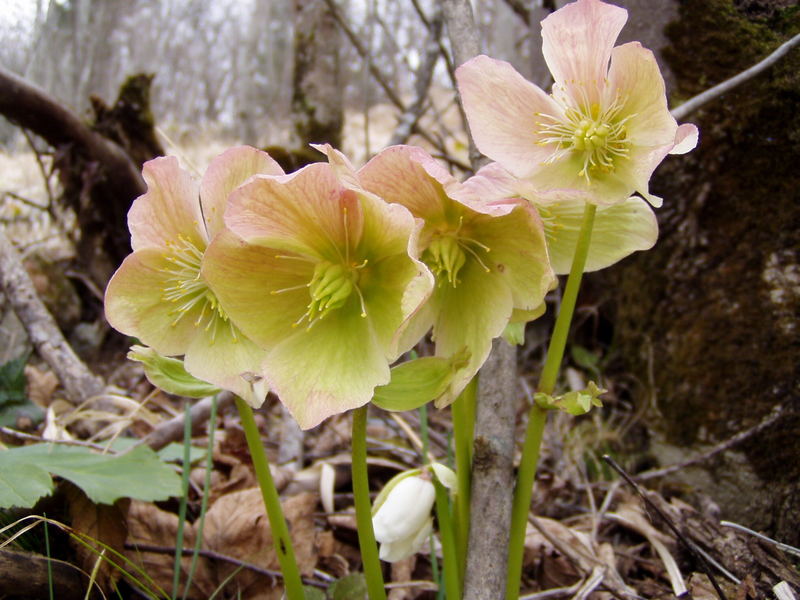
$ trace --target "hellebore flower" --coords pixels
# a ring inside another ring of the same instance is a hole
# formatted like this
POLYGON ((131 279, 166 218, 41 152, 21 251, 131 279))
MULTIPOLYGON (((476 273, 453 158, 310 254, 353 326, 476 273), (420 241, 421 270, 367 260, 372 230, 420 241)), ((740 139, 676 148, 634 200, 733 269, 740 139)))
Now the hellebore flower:
POLYGON ((668 153, 685 153, 697 145, 697 128, 690 124, 678 126, 667 107, 664 82, 653 54, 636 42, 613 47, 618 35, 627 19, 627 10, 597 0, 578 0, 553 13, 542 22, 543 53, 555 81, 551 96, 524 79, 510 64, 481 55, 462 65, 456 72, 458 86, 473 136, 480 151, 499 163, 517 177, 530 180, 541 192, 570 191, 587 202, 603 205, 624 202, 635 190, 657 208, 662 200, 649 193, 648 184, 652 172, 668 153))
POLYGON ((402 347, 400 331, 431 293, 433 277, 415 255, 417 227, 411 214, 403 206, 387 204, 372 194, 344 187, 328 163, 315 163, 287 176, 256 177, 233 193, 224 219, 230 231, 219 235, 208 248, 202 270, 224 310, 253 341, 268 352, 260 372, 303 429, 312 428, 327 417, 370 402, 375 387, 390 380, 389 363, 411 346, 402 347))
MULTIPOLYGON (((584 201, 566 195, 558 200, 553 197, 544 198, 525 181, 517 179, 496 163, 489 163, 464 183, 463 187, 487 202, 503 202, 506 198, 523 197, 535 207, 543 222, 550 262, 555 272, 560 275, 569 273, 583 219, 584 201)), ((654 212, 646 202, 640 198, 633 196, 622 202, 606 206, 598 206, 595 217, 585 269, 588 272, 606 268, 634 252, 649 249, 655 244, 658 236, 658 225, 654 212)))
POLYGON ((376 541, 380 543, 379 557, 386 562, 396 562, 416 553, 433 530, 431 512, 435 499, 435 487, 430 478, 435 475, 445 487, 454 489, 456 485, 456 476, 449 468, 438 463, 434 463, 423 469, 416 469, 401 473, 391 480, 381 492, 376 500, 373 512, 373 526, 376 541))
POLYGON ((405 205, 414 216, 425 221, 419 241, 422 259, 436 276, 436 288, 431 299, 415 318, 408 330, 408 336, 419 338, 432 326, 437 356, 451 356, 468 347, 470 358, 465 368, 455 375, 449 389, 436 403, 442 407, 453 401, 488 357, 493 339, 501 334, 514 313, 524 313, 529 321, 542 313, 544 297, 556 280, 548 261, 542 223, 528 203, 516 200, 491 204, 480 202, 476 195, 472 195, 424 150, 410 146, 394 146, 383 150, 358 171, 355 177, 360 185, 390 202, 405 205))
POLYGON ((225 152, 211 162, 199 186, 188 173, 181 169, 175 157, 162 157, 146 162, 142 171, 149 190, 134 201, 128 215, 133 253, 126 258, 107 286, 105 298, 106 317, 113 327, 123 333, 136 337, 162 355, 184 355, 185 369, 194 376, 235 393, 254 406, 260 406, 266 396, 267 390, 256 375, 264 353, 243 335, 221 307, 214 293, 200 274, 205 252, 210 240, 223 228, 223 214, 229 193, 255 173, 283 174, 281 167, 265 153, 249 147, 236 147, 225 152))

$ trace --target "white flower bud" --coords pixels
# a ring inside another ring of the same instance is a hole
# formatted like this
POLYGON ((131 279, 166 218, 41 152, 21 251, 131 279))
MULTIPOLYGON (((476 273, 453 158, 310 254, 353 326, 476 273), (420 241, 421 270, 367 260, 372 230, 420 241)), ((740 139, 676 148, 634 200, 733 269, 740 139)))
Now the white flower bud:
POLYGON ((403 478, 392 488, 387 497, 373 517, 373 526, 376 540, 382 544, 380 554, 383 559, 392 562, 406 557, 417 551, 430 531, 431 525, 430 513, 435 499, 435 489, 431 480, 414 475, 403 478))

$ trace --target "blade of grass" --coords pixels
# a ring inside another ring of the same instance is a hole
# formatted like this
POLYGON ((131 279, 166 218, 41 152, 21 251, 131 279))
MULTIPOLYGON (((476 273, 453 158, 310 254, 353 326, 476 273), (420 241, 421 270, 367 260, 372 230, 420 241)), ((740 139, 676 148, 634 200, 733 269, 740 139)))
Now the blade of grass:
POLYGON ((203 492, 194 548, 195 552, 192 556, 190 567, 182 599, 186 600, 198 562, 198 553, 202 544, 204 524, 208 503, 210 488, 210 482, 213 465, 213 453, 216 424, 217 402, 217 398, 215 395, 212 400, 211 411, 209 418, 209 429, 203 492))
MULTIPOLYGON (((46 555, 48 559, 47 563, 48 581, 49 599, 54 600, 53 579, 52 570, 52 566, 50 560, 50 547, 49 540, 48 527, 45 521, 43 525, 44 529, 44 535, 45 543, 46 555)), ((43 517, 46 518, 46 513, 43 513, 43 517)))

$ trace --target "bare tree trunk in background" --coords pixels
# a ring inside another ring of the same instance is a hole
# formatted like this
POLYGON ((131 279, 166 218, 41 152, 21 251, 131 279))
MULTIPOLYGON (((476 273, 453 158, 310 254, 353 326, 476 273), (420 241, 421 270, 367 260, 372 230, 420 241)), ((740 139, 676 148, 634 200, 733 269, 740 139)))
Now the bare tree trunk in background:
MULTIPOLYGON (((501 599, 505 596, 509 540, 514 482, 513 463, 515 443, 516 391, 516 349, 500 338, 493 342, 491 354, 480 371, 475 423, 470 512, 471 516, 463 595, 463 600, 501 599)), ((480 46, 469 0, 442 0, 443 12, 454 57, 454 65, 458 66, 478 54, 480 46)), ((470 137, 470 153, 473 170, 477 170, 482 160, 470 137)))
POLYGON ((292 108, 292 119, 297 148, 302 151, 310 143, 329 143, 335 147, 341 147, 344 118, 343 107, 343 80, 340 62, 341 34, 336 22, 325 2, 321 0, 294 0, 295 21, 294 36, 294 66, 292 108))

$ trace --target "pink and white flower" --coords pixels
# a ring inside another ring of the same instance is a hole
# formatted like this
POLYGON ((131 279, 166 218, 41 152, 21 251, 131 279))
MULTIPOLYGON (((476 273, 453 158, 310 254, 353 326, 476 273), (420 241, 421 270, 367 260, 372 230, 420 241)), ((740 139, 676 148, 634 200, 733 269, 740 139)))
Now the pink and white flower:
POLYGON ((625 201, 637 191, 654 206, 660 206, 661 199, 649 193, 648 182, 654 170, 668 153, 684 153, 696 146, 698 134, 694 124, 678 125, 668 110, 664 82, 653 54, 636 42, 613 46, 627 18, 627 11, 599 0, 578 0, 549 15, 542 23, 543 53, 554 79, 552 93, 548 94, 522 77, 510 64, 481 55, 462 65, 456 72, 459 89, 472 133, 479 150, 500 164, 516 177, 528 180, 545 197, 551 193, 563 198, 564 192, 597 205, 608 205, 625 201))

